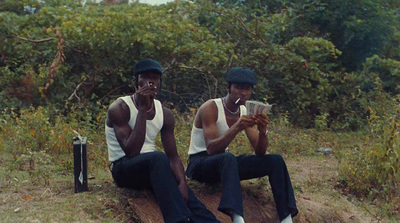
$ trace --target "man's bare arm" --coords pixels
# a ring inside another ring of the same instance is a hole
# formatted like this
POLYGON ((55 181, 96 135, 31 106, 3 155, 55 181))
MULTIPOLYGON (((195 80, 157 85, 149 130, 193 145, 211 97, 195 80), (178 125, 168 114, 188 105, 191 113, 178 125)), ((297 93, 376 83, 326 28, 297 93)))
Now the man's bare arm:
POLYGON ((175 121, 172 112, 168 109, 164 107, 163 108, 164 120, 164 124, 161 130, 161 138, 164 150, 169 160, 172 172, 176 179, 178 183, 178 187, 182 195, 187 202, 188 199, 188 191, 186 179, 183 165, 179 156, 177 152, 176 143, 175 139, 174 134, 175 121))
POLYGON ((200 108, 198 114, 201 121, 208 154, 212 155, 214 154, 223 153, 238 133, 247 127, 253 125, 253 121, 251 117, 247 116, 241 116, 236 123, 231 126, 223 135, 219 136, 218 134, 218 130, 216 122, 218 117, 218 109, 214 101, 208 101, 200 108))
POLYGON ((114 130, 117 139, 126 156, 131 157, 135 156, 139 154, 142 147, 145 139, 146 129, 146 113, 142 111, 139 111, 136 119, 136 123, 134 129, 132 130, 128 123, 130 118, 130 111, 128 105, 122 100, 120 99, 112 103, 108 111, 108 118, 110 121, 114 130))

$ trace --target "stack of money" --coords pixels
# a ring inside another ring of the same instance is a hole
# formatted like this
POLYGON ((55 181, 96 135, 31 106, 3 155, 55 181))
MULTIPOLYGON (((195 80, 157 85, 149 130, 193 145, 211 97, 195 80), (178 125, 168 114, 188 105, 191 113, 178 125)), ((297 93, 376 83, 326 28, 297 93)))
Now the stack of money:
POLYGON ((247 115, 251 116, 257 114, 262 114, 267 115, 272 106, 272 105, 261 103, 263 102, 255 101, 246 101, 245 106, 246 106, 247 114, 247 115))

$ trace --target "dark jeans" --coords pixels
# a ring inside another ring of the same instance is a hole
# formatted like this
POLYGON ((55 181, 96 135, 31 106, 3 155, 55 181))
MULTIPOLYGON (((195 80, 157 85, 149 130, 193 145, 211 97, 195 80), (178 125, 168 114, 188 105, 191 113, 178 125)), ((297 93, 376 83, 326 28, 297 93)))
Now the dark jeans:
POLYGON ((193 222, 203 223, 218 222, 215 217, 195 196, 192 190, 188 188, 189 199, 186 203, 178 188, 177 182, 171 170, 168 158, 164 153, 157 151, 156 152, 144 153, 131 158, 124 157, 114 163, 112 170, 112 175, 117 185, 121 187, 125 187, 139 190, 144 189, 150 189, 153 193, 161 210, 165 223, 187 222, 189 219, 193 222))
POLYGON ((243 216, 243 209, 240 180, 243 180, 268 176, 280 221, 290 214, 294 217, 298 212, 296 205, 294 194, 286 164, 281 156, 277 154, 259 155, 245 155, 235 156, 229 152, 209 156, 205 151, 191 156, 186 173, 188 177, 196 180, 200 182, 211 183, 209 184, 222 182, 223 189, 220 203, 218 210, 229 215, 231 211, 243 216))

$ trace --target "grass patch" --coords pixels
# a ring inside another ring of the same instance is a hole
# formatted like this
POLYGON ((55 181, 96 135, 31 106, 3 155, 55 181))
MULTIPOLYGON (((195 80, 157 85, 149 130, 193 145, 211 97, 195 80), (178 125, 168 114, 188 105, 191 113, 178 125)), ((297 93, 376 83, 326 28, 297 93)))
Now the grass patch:
MULTIPOLYGON (((67 117, 52 119, 49 113, 39 109, 31 109, 24 112, 18 117, 2 117, 0 124, 0 222, 52 222, 56 221, 67 222, 141 222, 128 204, 130 198, 151 196, 150 194, 116 187, 108 169, 108 157, 104 134, 104 116, 94 120, 82 120, 81 124, 67 117), (78 128, 80 135, 88 137, 88 179, 89 192, 74 194, 72 138, 78 128), (33 138, 27 139, 21 136, 36 134, 41 128, 46 130, 40 134, 41 140, 33 138), (35 123, 28 121, 35 119, 35 123)), ((366 141, 371 131, 339 133, 314 129, 296 129, 286 124, 272 123, 269 133, 270 146, 269 151, 284 156, 290 173, 300 213, 294 222, 348 222, 352 220, 360 222, 378 221, 382 222, 399 220, 399 197, 393 196, 391 202, 384 206, 385 196, 367 196, 352 191, 343 183, 344 177, 352 176, 342 170, 359 156, 361 151, 371 151, 390 137, 374 137, 372 141, 366 141), (316 152, 321 147, 330 148, 333 152, 328 154, 316 152), (359 148, 358 153, 354 153, 354 148, 359 148)), ((248 198, 258 198, 257 203, 273 206, 272 194, 267 178, 242 181, 244 195, 248 198)), ((193 114, 177 116, 175 133, 178 152, 185 167, 187 163, 187 152, 189 143, 193 114)), ((249 142, 244 134, 239 134, 230 147, 233 154, 252 153, 249 142)), ((220 185, 209 186, 195 182, 189 181, 189 185, 199 194, 218 194, 221 190, 220 185)), ((394 185, 399 185, 398 178, 393 178, 394 185)), ((392 133, 382 127, 382 133, 392 133)), ((397 141, 392 140, 392 145, 396 145, 397 141)), ((159 139, 156 145, 161 148, 159 139)), ((398 141, 398 134, 393 136, 398 141)), ((356 182, 349 179, 347 183, 356 182)), ((273 207, 270 213, 274 213, 273 207)))

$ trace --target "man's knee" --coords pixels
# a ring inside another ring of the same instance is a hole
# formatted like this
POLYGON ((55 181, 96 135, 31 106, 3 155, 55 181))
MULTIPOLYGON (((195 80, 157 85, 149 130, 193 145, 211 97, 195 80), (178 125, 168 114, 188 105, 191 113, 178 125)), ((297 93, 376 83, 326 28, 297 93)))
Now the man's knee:
POLYGON ((221 158, 221 160, 230 162, 234 162, 238 160, 237 159, 236 156, 231 153, 228 152, 220 154, 221 158))
POLYGON ((236 156, 231 153, 222 153, 224 154, 220 154, 221 158, 220 161, 222 165, 223 166, 229 165, 227 166, 233 165, 237 166, 238 164, 236 156))
POLYGON ((274 166, 286 166, 285 162, 283 158, 280 154, 271 154, 267 155, 270 156, 269 159, 271 163, 273 163, 274 166))
POLYGON ((158 151, 154 151, 156 152, 152 152, 151 157, 151 161, 153 165, 157 164, 158 165, 163 165, 168 164, 169 166, 169 160, 165 153, 158 151))

